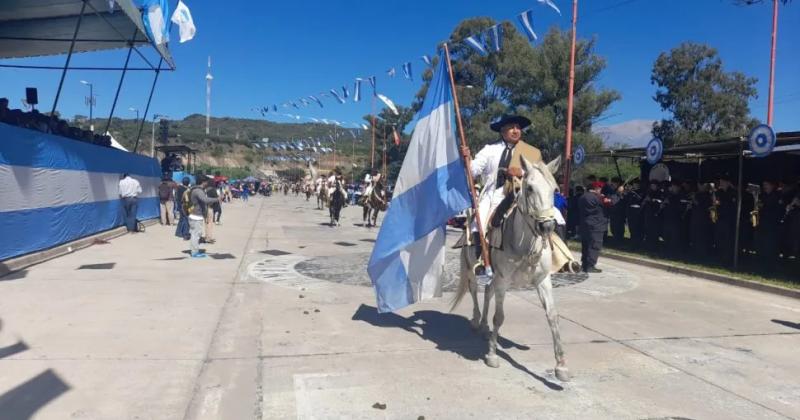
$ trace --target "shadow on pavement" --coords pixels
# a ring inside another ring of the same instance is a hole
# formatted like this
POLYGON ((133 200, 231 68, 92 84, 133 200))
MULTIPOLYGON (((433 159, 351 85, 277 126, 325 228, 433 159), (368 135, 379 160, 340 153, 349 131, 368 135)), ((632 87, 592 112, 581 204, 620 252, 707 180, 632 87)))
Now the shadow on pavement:
MULTIPOLYGON (((23 420, 30 419, 38 410, 71 388, 51 369, 49 369, 0 395, 0 419, 18 419, 23 420)), ((20 340, 15 344, 0 348, 0 359, 8 357, 25 351, 30 348, 24 341, 20 340)), ((0 330, 2 330, 2 320, 0 320, 0 330)))
POLYGON ((64 382, 52 369, 49 369, 12 389, 0 395, 0 415, 3 418, 24 420, 29 419, 41 408, 70 389, 69 385, 64 382))
MULTIPOLYGON (((351 319, 355 321, 362 321, 377 327, 402 329, 416 335, 424 340, 435 343, 438 350, 453 352, 466 359, 475 361, 483 359, 488 350, 488 342, 479 335, 471 330, 470 321, 465 317, 458 315, 429 310, 417 311, 410 317, 406 318, 393 313, 379 314, 376 307, 362 304, 356 311, 351 319)), ((552 390, 560 391, 564 388, 532 372, 517 362, 508 354, 498 349, 497 354, 515 368, 531 376, 552 390)), ((528 346, 522 345, 502 337, 498 337, 498 345, 504 349, 513 348, 521 350, 529 350, 528 346)))
POLYGON ((775 319, 770 320, 774 323, 785 326, 791 328, 800 330, 800 323, 795 323, 787 321, 775 319))
POLYGON ((22 269, 24 270, 20 270, 12 272, 11 272, 3 276, 0 276, 0 282, 4 281, 8 281, 22 279, 26 277, 28 273, 28 270, 22 269))

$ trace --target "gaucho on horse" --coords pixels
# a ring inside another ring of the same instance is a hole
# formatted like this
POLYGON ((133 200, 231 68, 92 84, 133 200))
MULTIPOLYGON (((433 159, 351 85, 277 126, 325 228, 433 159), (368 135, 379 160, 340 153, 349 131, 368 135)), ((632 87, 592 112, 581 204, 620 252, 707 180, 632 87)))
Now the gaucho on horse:
POLYGON ((381 174, 374 169, 371 176, 368 175, 367 185, 364 192, 359 202, 363 209, 363 222, 366 227, 376 226, 379 211, 385 211, 388 207, 388 198, 381 178, 381 174))
MULTIPOLYGON (((483 311, 479 306, 477 294, 479 288, 478 279, 483 272, 478 225, 472 221, 457 247, 461 246, 461 276, 453 307, 470 291, 473 302, 472 327, 486 335, 489 340, 489 349, 485 362, 491 367, 499 367, 499 359, 496 353, 498 334, 504 320, 504 300, 506 292, 512 285, 532 284, 536 286, 551 331, 556 362, 555 372, 557 379, 568 380, 569 374, 560 335, 558 317, 552 293, 551 273, 557 271, 573 258, 557 236, 553 234, 555 223, 554 193, 558 186, 552 174, 558 168, 559 158, 545 166, 539 150, 522 141, 522 130, 530 125, 530 121, 523 116, 505 115, 489 127, 502 135, 501 139, 484 147, 474 158, 471 168, 473 177, 480 177, 484 186, 479 198, 478 217, 483 232, 489 231, 487 237, 491 267, 494 275, 485 287, 483 311), (495 297, 495 312, 493 318, 493 329, 489 329, 489 302, 495 297)), ((469 148, 461 151, 467 158, 470 154, 469 148)))

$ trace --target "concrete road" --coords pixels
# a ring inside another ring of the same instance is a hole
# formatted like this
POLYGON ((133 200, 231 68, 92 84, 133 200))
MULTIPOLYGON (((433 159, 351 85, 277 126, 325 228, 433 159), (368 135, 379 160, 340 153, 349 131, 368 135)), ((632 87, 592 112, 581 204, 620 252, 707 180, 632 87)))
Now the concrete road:
POLYGON ((341 228, 328 227, 326 213, 302 198, 280 195, 226 206, 207 260, 187 259, 187 243, 173 236, 173 228, 153 226, 145 234, 129 235, 39 265, 0 279, 0 419, 419 419, 552 419, 773 419, 800 418, 800 304, 796 300, 602 259, 602 275, 557 277, 555 293, 573 381, 562 384, 553 375, 554 358, 546 320, 533 290, 514 290, 507 300, 500 369, 490 369, 481 360, 488 345, 468 329, 469 302, 448 313, 451 294, 395 314, 377 316, 365 265, 378 230, 361 227, 359 208, 345 208, 341 228))

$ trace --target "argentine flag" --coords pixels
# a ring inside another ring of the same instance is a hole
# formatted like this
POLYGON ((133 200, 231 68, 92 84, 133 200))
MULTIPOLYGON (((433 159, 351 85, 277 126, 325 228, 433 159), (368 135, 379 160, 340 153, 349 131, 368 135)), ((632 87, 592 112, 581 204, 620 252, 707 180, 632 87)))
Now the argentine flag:
POLYGON ((424 299, 440 295, 445 263, 445 225, 448 219, 471 206, 471 201, 464 166, 455 134, 454 113, 450 81, 447 70, 446 56, 442 53, 421 110, 394 190, 394 195, 383 222, 368 264, 367 270, 376 291, 378 312, 392 312, 424 299))

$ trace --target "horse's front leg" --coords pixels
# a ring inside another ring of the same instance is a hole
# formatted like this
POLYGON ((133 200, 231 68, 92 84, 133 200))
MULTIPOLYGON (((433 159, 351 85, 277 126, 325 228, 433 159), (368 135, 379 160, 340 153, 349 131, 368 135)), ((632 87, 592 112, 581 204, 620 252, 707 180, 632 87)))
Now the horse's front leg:
POLYGON ((496 368, 499 367, 499 358, 496 353, 499 330, 504 321, 504 300, 506 289, 502 284, 493 286, 495 297, 495 313, 493 319, 493 328, 490 340, 489 341, 489 351, 486 357, 486 364, 490 367, 496 368))
MULTIPOLYGON (((490 284, 484 288, 484 305, 482 309, 480 324, 478 331, 486 340, 490 340, 491 331, 488 325, 488 316, 489 308, 493 292, 493 285, 490 284)), ((477 280, 476 282, 476 289, 477 287, 477 280)))
POLYGON ((559 317, 556 309, 552 291, 552 286, 549 268, 543 280, 537 284, 537 289, 540 300, 545 311, 548 323, 551 330, 556 361, 555 374, 558 379, 562 381, 568 381, 570 377, 566 362, 565 354, 561 342, 559 324, 559 317))

